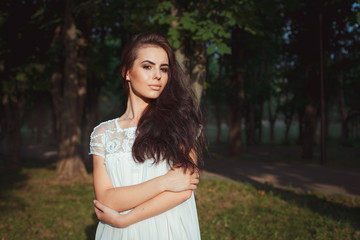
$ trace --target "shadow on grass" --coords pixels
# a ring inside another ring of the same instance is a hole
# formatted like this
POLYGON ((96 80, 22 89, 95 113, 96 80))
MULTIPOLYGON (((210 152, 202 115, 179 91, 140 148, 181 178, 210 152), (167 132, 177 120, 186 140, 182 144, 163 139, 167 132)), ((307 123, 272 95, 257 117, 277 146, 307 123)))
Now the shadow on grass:
MULTIPOLYGON (((360 199, 355 197, 347 196, 342 194, 338 195, 313 194, 314 193, 308 194, 303 190, 297 191, 293 188, 278 188, 270 184, 256 181, 249 177, 256 172, 251 172, 247 176, 246 169, 240 169, 242 165, 235 165, 234 161, 232 161, 221 159, 216 159, 217 163, 213 163, 214 159, 210 161, 207 167, 205 164, 205 170, 222 175, 236 181, 250 184, 260 191, 263 191, 267 194, 273 193, 272 194, 289 203, 294 203, 301 208, 306 208, 322 216, 330 218, 336 221, 347 221, 356 229, 360 229, 360 199), (218 167, 220 163, 223 167, 218 167), (346 201, 346 205, 341 203, 346 201)), ((283 187, 284 186, 290 186, 286 182, 285 174, 292 175, 288 172, 283 172, 284 176, 281 174, 275 175, 283 187)), ((268 169, 262 166, 258 166, 259 169, 264 171, 257 172, 257 176, 266 175, 268 169)), ((311 183, 312 179, 311 178, 306 180, 307 183, 311 183)), ((302 171, 306 171, 306 169, 302 169, 302 171)), ((275 167, 275 165, 271 165, 270 166, 275 167)))
POLYGON ((92 217, 94 224, 87 226, 85 231, 86 233, 87 239, 89 240, 93 240, 95 237, 97 227, 98 223, 98 221, 97 217, 95 213, 93 213, 92 217))
MULTIPOLYGON (((16 206, 18 208, 25 209, 27 206, 20 196, 19 197, 14 194, 14 190, 22 189, 22 188, 26 187, 29 180, 31 178, 27 169, 40 168, 54 170, 56 166, 55 166, 54 162, 36 158, 21 158, 21 164, 22 168, 18 169, 14 169, 10 168, 2 167, 0 171, 0 201, 4 203, 0 205, 0 211, 1 213, 13 211, 13 206, 16 206)), ((5 164, 6 160, 6 156, 2 155, 5 164)))
POLYGON ((0 205, 0 212, 3 213, 13 211, 12 207, 10 206, 20 206, 20 208, 25 209, 27 206, 23 200, 19 197, 15 196, 12 191, 14 189, 23 188, 26 183, 26 182, 29 178, 24 172, 18 169, 10 169, 6 170, 4 169, 0 171, 0 196, 1 202, 5 203, 0 205))
POLYGON ((337 203, 335 198, 344 198, 344 196, 338 195, 327 196, 319 194, 319 195, 310 194, 302 193, 296 193, 290 190, 279 189, 267 184, 260 185, 258 184, 255 188, 265 191, 267 194, 271 193, 285 201, 290 203, 294 203, 301 208, 306 208, 310 210, 314 213, 330 218, 337 221, 347 221, 356 229, 360 229, 360 210, 359 203, 355 206, 346 206, 340 203, 337 203), (334 198, 334 201, 328 200, 334 198))

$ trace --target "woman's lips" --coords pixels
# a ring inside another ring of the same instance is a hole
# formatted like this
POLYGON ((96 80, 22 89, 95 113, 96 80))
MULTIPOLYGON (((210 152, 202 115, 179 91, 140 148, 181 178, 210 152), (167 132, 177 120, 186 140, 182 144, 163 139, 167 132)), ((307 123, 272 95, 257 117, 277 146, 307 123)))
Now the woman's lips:
POLYGON ((148 86, 153 90, 159 91, 161 89, 161 85, 156 84, 152 84, 148 86))

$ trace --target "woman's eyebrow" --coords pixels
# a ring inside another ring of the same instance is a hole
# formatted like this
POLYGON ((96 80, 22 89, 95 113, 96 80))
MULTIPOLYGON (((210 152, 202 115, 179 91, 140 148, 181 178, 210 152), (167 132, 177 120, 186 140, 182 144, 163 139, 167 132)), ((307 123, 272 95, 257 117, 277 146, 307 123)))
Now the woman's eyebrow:
MULTIPOLYGON (((145 62, 150 64, 153 65, 157 65, 155 63, 149 60, 145 60, 140 63, 145 63, 145 62)), ((164 63, 159 66, 169 66, 169 64, 164 63)))
POLYGON ((140 63, 145 63, 146 62, 152 65, 155 65, 155 63, 149 60, 145 60, 140 63))

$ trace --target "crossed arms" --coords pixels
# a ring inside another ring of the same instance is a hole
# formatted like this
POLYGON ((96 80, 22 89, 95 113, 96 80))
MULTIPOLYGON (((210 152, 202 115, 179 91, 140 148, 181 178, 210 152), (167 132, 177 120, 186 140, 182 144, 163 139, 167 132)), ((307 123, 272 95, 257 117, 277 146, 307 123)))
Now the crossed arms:
MULTIPOLYGON (((114 188, 112 184, 104 163, 104 158, 97 155, 93 155, 94 171, 94 185, 96 200, 94 200, 94 209, 98 219, 115 227, 123 228, 135 223, 162 213, 180 204, 190 198, 193 190, 195 190, 199 181, 199 174, 197 170, 192 174, 188 170, 185 174, 181 168, 173 169, 164 175, 160 176, 139 184, 123 187, 114 188), (118 214, 127 210, 132 210, 126 214, 118 214)), ((192 151, 190 155, 195 162, 196 160, 196 155, 192 151)))

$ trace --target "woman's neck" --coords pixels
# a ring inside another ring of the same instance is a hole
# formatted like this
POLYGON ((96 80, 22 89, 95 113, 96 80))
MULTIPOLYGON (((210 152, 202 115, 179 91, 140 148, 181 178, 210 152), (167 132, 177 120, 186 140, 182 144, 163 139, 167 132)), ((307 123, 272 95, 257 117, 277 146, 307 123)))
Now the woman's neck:
POLYGON ((145 109, 149 104, 149 102, 137 96, 130 90, 129 96, 127 102, 127 107, 125 112, 121 118, 121 120, 127 121, 129 125, 137 125, 140 118, 141 118, 142 114, 145 109))

